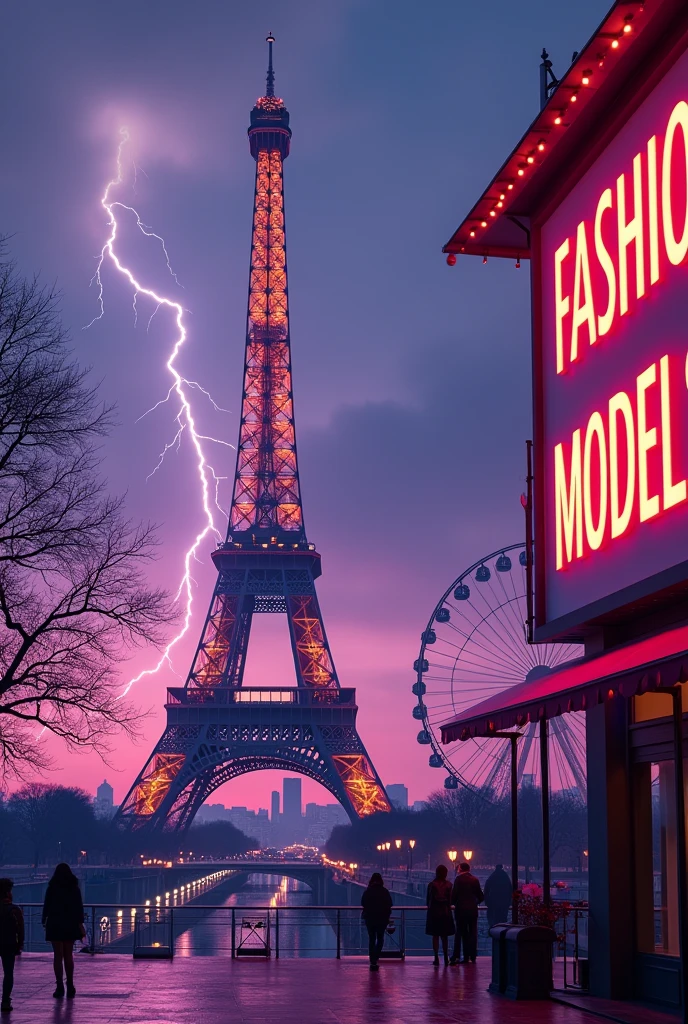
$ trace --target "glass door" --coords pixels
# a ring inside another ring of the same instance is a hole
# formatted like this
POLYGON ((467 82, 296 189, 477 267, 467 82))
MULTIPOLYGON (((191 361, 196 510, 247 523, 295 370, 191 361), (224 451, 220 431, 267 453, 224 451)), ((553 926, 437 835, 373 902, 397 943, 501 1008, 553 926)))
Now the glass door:
POLYGON ((641 952, 679 956, 679 932, 675 772, 673 759, 656 762, 637 763, 634 767, 636 921, 637 948, 641 952))

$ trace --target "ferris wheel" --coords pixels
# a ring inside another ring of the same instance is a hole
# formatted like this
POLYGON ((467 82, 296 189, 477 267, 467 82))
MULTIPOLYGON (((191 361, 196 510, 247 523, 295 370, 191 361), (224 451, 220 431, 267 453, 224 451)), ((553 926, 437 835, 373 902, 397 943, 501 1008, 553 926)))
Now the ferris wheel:
MULTIPOLYGON (((422 725, 416 741, 431 748, 429 766, 446 770, 445 789, 456 789, 461 785, 498 797, 505 796, 509 785, 510 759, 509 745, 489 739, 473 739, 441 745, 439 727, 453 717, 523 681, 537 678, 584 654, 582 645, 572 643, 531 645, 526 642, 526 554, 525 543, 502 548, 473 564, 454 580, 437 603, 422 634, 420 652, 414 666, 417 679, 412 689, 417 701, 412 714, 422 725)), ((570 713, 551 720, 549 742, 551 787, 586 795, 585 719, 582 713, 570 713)), ((518 773, 520 786, 539 785, 538 724, 530 723, 523 729, 518 751, 518 773)))

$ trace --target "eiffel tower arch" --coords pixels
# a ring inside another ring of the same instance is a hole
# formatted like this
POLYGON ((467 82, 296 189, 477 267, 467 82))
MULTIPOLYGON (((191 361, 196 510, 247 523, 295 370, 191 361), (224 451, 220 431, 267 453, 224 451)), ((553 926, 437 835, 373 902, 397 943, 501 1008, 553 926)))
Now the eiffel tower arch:
POLYGON ((300 490, 293 408, 283 181, 283 163, 290 150, 289 115, 282 100, 275 96, 272 57, 273 37, 268 36, 269 56, 266 93, 253 107, 248 135, 256 170, 241 422, 227 540, 211 554, 219 575, 186 685, 167 689, 167 728, 117 813, 120 825, 186 830, 200 806, 218 786, 245 773, 267 768, 297 772, 322 784, 342 804, 352 820, 390 807, 386 793, 358 734, 355 689, 340 687, 314 586, 321 573, 320 556, 306 536, 300 490), (259 687, 244 687, 243 676, 253 617, 258 614, 279 614, 287 617, 297 685, 286 688, 270 681, 259 687))

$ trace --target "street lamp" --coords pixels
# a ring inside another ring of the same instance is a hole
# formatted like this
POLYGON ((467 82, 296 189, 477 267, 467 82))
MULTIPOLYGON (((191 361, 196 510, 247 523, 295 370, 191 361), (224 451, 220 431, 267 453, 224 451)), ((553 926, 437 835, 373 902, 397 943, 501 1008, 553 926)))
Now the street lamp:
POLYGON ((472 859, 473 855, 473 851, 471 850, 465 850, 464 849, 463 854, 465 861, 469 862, 472 859))
POLYGON ((395 839, 395 841, 394 841, 397 852, 399 852, 401 849, 402 844, 402 840, 400 839, 395 839))
POLYGON ((413 850, 416 844, 416 839, 409 839, 409 872, 411 872, 413 864, 413 850))
POLYGON ((389 860, 388 856, 391 844, 388 840, 383 844, 385 849, 385 870, 388 871, 389 860))
POLYGON ((454 864, 456 860, 458 855, 457 851, 452 849, 448 851, 448 856, 452 865, 454 864))

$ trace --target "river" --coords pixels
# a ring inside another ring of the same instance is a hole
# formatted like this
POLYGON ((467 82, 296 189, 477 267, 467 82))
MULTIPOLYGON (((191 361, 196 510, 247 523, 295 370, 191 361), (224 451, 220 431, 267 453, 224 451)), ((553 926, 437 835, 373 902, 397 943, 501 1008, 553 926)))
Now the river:
POLYGON ((207 893, 207 903, 222 904, 220 909, 204 909, 197 904, 175 919, 175 955, 185 956, 214 955, 230 956, 232 951, 232 918, 234 918, 234 949, 239 956, 257 956, 269 944, 273 956, 279 953, 279 957, 323 957, 336 955, 336 916, 321 910, 308 909, 312 903, 311 888, 297 880, 281 876, 255 874, 249 876, 243 887, 223 898, 219 891, 207 893), (184 927, 189 918, 194 922, 184 927))

